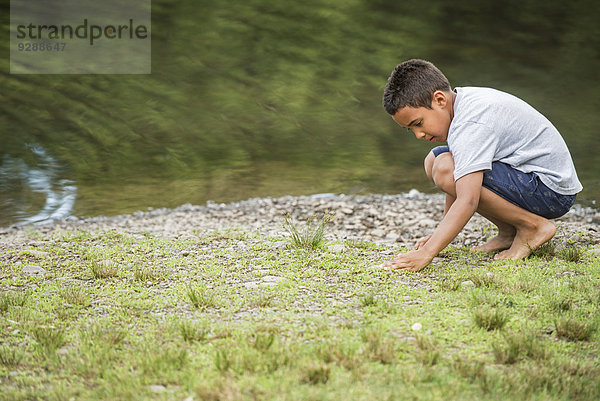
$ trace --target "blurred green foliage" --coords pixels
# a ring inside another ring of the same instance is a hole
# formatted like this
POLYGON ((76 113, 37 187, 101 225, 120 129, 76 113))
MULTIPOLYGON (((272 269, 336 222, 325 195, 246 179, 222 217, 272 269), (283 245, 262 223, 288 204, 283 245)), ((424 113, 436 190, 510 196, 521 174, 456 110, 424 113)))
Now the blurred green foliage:
MULTIPOLYGON (((597 194, 600 150, 595 133, 600 124, 598 86, 600 31, 597 22, 600 12, 594 1, 465 1, 307 0, 303 2, 254 0, 219 2, 210 1, 152 0, 152 75, 9 75, 8 4, 2 6, 1 23, 5 40, 0 41, 1 64, 0 129, 1 153, 31 159, 25 143, 38 143, 69 167, 69 175, 85 193, 85 186, 130 179, 194 179, 234 171, 247 171, 260 164, 276 163, 275 176, 286 167, 306 168, 309 173, 359 168, 367 189, 385 191, 405 190, 392 175, 415 175, 428 148, 397 127, 381 107, 381 94, 389 73, 397 63, 414 56, 434 61, 456 86, 493 86, 520 96, 547 115, 561 131, 571 149, 588 194, 597 194)), ((322 185, 321 191, 344 189, 331 187, 335 179, 322 185)))

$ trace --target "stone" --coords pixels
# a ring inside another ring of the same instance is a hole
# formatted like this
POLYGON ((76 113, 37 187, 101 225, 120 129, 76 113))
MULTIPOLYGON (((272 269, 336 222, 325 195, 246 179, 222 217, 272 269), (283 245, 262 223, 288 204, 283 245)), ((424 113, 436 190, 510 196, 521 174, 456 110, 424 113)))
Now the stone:
POLYGON ((49 253, 44 251, 36 250, 30 250, 29 253, 33 256, 39 259, 41 259, 45 258, 49 256, 49 253))
POLYGON ((165 391, 166 391, 166 387, 162 385, 152 385, 148 386, 148 388, 151 392, 156 393, 161 393, 165 391))
POLYGON ((416 323, 414 323, 411 327, 412 330, 415 331, 420 331, 422 328, 422 324, 418 322, 416 323))
POLYGON ((272 244, 272 249, 277 250, 282 250, 288 247, 289 242, 285 241, 277 241, 272 244))
POLYGON ((327 247, 328 251, 335 253, 341 253, 345 250, 345 246, 342 244, 332 244, 327 247))
POLYGON ((47 271, 41 267, 36 265, 28 265, 23 267, 22 271, 27 274, 38 275, 42 275, 46 273, 47 271))
POLYGON ((466 281, 461 282, 461 286, 464 287, 475 287, 475 285, 473 281, 469 280, 464 280, 466 281))

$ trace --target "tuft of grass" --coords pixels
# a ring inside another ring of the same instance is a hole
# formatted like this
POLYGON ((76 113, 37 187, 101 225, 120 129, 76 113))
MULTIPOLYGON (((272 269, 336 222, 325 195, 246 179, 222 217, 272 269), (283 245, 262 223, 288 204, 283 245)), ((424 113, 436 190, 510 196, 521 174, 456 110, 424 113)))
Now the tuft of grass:
POLYGON ((107 260, 102 261, 93 261, 91 264, 90 269, 92 276, 96 279, 102 279, 111 278, 117 276, 118 270, 118 266, 114 262, 107 260))
POLYGON ((369 329, 362 332, 362 337, 365 344, 365 355, 372 361, 384 364, 390 364, 397 358, 396 351, 396 342, 394 339, 386 337, 377 329, 369 329))
POLYGON ((377 300, 375 294, 372 292, 365 294, 361 297, 360 301, 362 306, 365 307, 373 306, 377 305, 377 300))
POLYGON ((75 286, 71 286, 60 290, 59 294, 66 302, 72 305, 77 305, 86 306, 90 305, 89 297, 86 291, 81 287, 75 286))
POLYGON ((301 382, 315 385, 320 384, 324 384, 328 382, 330 378, 331 370, 330 366, 320 361, 314 362, 307 363, 302 372, 301 382))
POLYGON ((586 341, 590 339, 596 328, 595 323, 590 321, 581 321, 575 318, 569 317, 563 317, 555 322, 556 333, 558 337, 570 341, 586 341))
POLYGON ((214 292, 210 292, 206 286, 200 285, 195 286, 191 284, 187 286, 186 294, 188 299, 193 306, 198 309, 202 311, 212 307, 217 307, 221 306, 219 301, 214 292))
POLYGON ((33 329, 31 333, 36 341, 39 348, 42 353, 48 356, 53 355, 60 347, 64 345, 65 339, 64 330, 60 328, 56 328, 51 326, 38 326, 33 329))
POLYGON ((151 267, 137 267, 134 271, 133 276, 134 280, 144 282, 151 281, 155 281, 160 279, 160 275, 157 270, 151 267))
POLYGON ((21 363, 24 358, 24 351, 20 348, 5 346, 0 346, 0 364, 7 367, 13 367, 17 366, 21 363))
POLYGON ((25 303, 28 295, 24 292, 18 292, 8 291, 0 293, 0 313, 7 312, 11 307, 18 306, 23 306, 25 303))
POLYGON ((487 306, 481 306, 483 307, 476 308, 473 312, 473 319, 475 323, 478 327, 482 328, 488 331, 496 330, 500 330, 505 326, 509 319, 508 314, 503 310, 499 308, 495 308, 487 306))
POLYGON ((574 307, 573 306, 574 301, 572 296, 571 295, 567 295, 565 296, 552 298, 550 301, 550 308, 555 311, 558 312, 565 312, 570 310, 574 307))
POLYGON ((233 362, 233 356, 232 352, 228 349, 222 348, 218 348, 215 353, 214 362, 216 368, 219 372, 224 373, 231 369, 233 362))
POLYGON ((311 250, 314 250, 318 248, 323 244, 324 240, 325 225, 333 219, 333 213, 325 213, 322 218, 318 219, 314 216, 308 219, 305 227, 302 231, 292 222, 289 213, 285 215, 285 221, 283 225, 284 230, 288 233, 292 245, 299 248, 303 248, 311 250))
POLYGON ((531 256, 533 256, 542 259, 547 259, 545 260, 552 259, 556 254, 556 246, 553 241, 549 241, 532 251, 531 256))
POLYGON ((583 253, 581 249, 575 246, 571 246, 566 247, 559 250, 558 255, 560 258, 568 262, 578 262, 582 259, 583 253))
POLYGON ((179 330, 181 334, 184 341, 189 342, 201 342, 206 340, 210 332, 209 328, 205 324, 188 320, 182 320, 179 324, 179 330))
POLYGON ((267 351, 274 344, 276 337, 274 330, 266 329, 268 330, 257 330, 253 335, 251 341, 253 348, 263 353, 267 351))
POLYGON ((429 336, 421 335, 417 335, 416 340, 416 344, 419 351, 417 354, 417 359, 422 365, 427 366, 431 366, 435 365, 439 362, 440 356, 440 352, 438 347, 434 340, 429 336))
POLYGON ((523 333, 523 332, 504 335, 502 341, 495 342, 492 346, 496 362, 504 364, 513 364, 526 357, 537 360, 546 359, 546 351, 537 334, 531 331, 523 333))

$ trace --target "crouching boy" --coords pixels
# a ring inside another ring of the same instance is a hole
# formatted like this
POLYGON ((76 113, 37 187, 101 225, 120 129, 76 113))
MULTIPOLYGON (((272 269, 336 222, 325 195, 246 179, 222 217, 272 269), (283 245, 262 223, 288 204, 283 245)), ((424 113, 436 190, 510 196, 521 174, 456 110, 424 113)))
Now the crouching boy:
POLYGON ((414 249, 384 264, 384 268, 417 271, 428 265, 436 255, 454 239, 476 211, 497 226, 498 234, 486 243, 471 250, 476 251, 501 251, 495 255, 494 259, 521 259, 552 238, 556 230, 555 225, 549 220, 563 215, 569 210, 582 186, 579 181, 568 148, 556 128, 540 113, 519 98, 494 89, 477 87, 460 87, 452 90, 446 77, 432 64, 423 60, 413 59, 398 65, 388 79, 383 98, 384 108, 399 125, 412 131, 417 138, 439 143, 447 142, 447 146, 436 146, 425 158, 426 175, 446 194, 444 217, 433 234, 418 241, 414 249))

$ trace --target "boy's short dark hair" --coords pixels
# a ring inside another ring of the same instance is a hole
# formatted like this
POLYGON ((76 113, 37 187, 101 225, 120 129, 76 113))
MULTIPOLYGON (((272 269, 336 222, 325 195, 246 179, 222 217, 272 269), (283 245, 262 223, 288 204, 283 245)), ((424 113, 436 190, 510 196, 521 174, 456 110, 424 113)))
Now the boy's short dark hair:
POLYGON ((451 87, 449 81, 440 70, 431 63, 427 61, 418 59, 411 59, 396 66, 394 70, 388 79, 384 92, 383 99, 383 105, 385 109, 390 115, 394 115, 398 110, 407 106, 417 108, 419 107, 432 108, 433 93, 438 90, 447 91, 451 91, 451 87))

